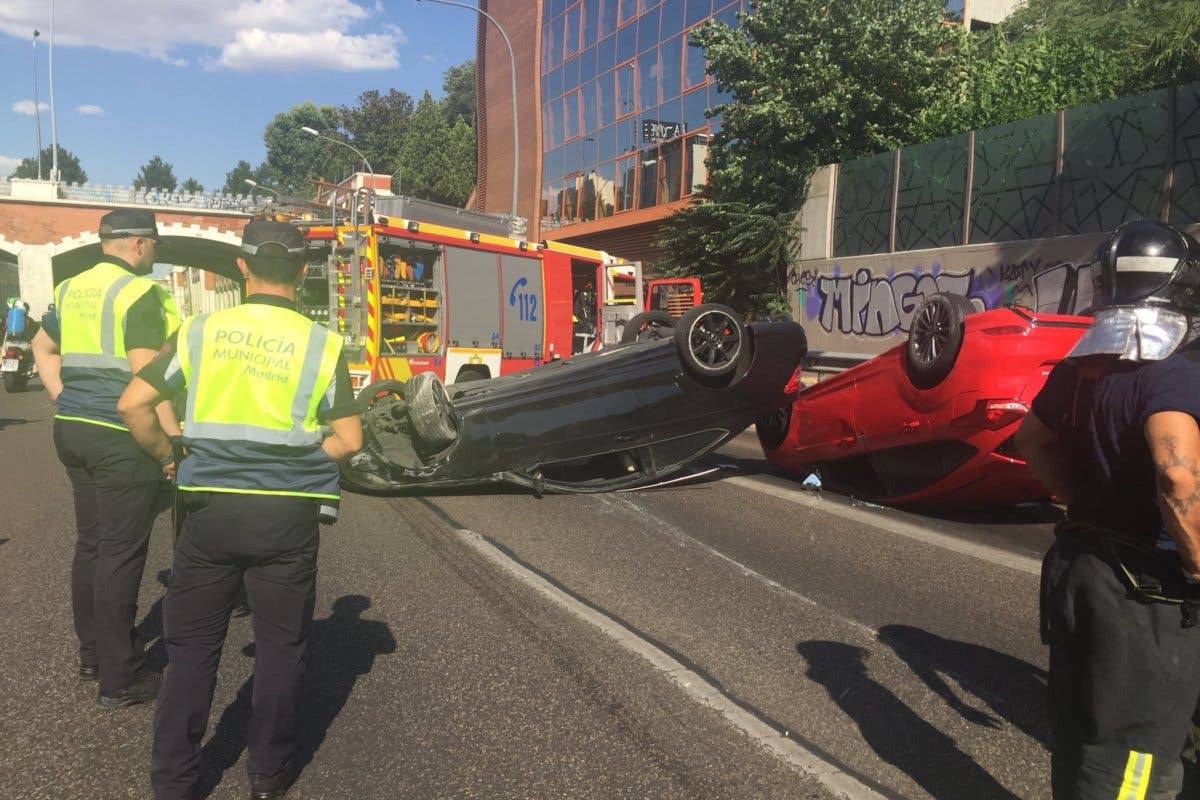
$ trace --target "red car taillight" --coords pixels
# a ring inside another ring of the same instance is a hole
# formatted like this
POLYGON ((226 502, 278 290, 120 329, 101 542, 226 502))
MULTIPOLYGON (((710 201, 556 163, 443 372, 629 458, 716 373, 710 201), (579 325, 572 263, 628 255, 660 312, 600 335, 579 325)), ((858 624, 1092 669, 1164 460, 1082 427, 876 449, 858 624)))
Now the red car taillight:
POLYGON ((801 385, 801 368, 797 367, 792 376, 785 386, 784 389, 784 394, 790 396, 796 395, 800 391, 801 385))
POLYGON ((17 348, 10 348, 12 347, 6 349, 5 358, 10 359, 19 359, 21 355, 21 351, 17 348))
POLYGON ((1009 399, 987 399, 979 401, 971 411, 955 419, 952 424, 963 426, 977 425, 989 430, 999 430, 1022 419, 1029 411, 1028 406, 1021 401, 1009 399))

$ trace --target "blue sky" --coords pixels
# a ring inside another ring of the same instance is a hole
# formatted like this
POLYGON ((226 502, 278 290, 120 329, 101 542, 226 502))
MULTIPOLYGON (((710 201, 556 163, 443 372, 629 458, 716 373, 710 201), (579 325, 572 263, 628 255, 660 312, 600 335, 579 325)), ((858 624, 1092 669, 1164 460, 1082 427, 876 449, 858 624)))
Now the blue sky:
POLYGON ((154 154, 171 164, 180 183, 193 176, 209 191, 221 189, 227 172, 241 159, 256 165, 266 158, 262 132, 273 116, 309 99, 317 104, 354 105, 362 91, 398 89, 418 100, 425 90, 440 98, 445 69, 474 57, 476 14, 461 8, 412 0, 0 0, 0 73, 6 77, 0 89, 0 175, 8 175, 22 159, 36 153, 33 29, 41 31, 36 50, 42 145, 50 146, 49 74, 50 3, 54 3, 54 99, 58 144, 78 157, 91 182, 127 186, 154 154))

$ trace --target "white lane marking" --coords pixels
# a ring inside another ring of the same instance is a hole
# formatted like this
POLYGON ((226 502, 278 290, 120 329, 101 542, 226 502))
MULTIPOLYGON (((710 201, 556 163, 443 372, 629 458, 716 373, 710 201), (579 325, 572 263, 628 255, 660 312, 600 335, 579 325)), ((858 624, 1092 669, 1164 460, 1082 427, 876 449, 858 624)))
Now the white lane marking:
POLYGON ((666 675, 690 698, 718 712, 723 718, 766 747, 784 762, 813 777, 836 796, 842 796, 851 800, 885 800, 884 796, 822 759, 794 740, 782 735, 769 725, 739 706, 699 674, 610 617, 574 598, 533 571, 518 563, 479 534, 467 529, 455 529, 455 533, 462 542, 486 559, 573 616, 594 626, 628 651, 637 654, 666 675))
POLYGON ((916 541, 971 557, 1000 566, 1033 575, 1040 575, 1041 560, 989 545, 976 543, 897 519, 892 519, 871 511, 829 501, 818 495, 778 486, 747 477, 730 477, 722 481, 786 501, 871 526, 891 534, 897 534, 916 541))
POLYGON ((878 631, 872 627, 854 619, 841 615, 822 605, 816 600, 776 581, 692 536, 667 520, 655 515, 645 508, 628 499, 598 495, 603 504, 618 505, 648 521, 644 529, 668 535, 685 545, 700 549, 706 553, 731 565, 743 575, 758 581, 786 596, 814 608, 818 608, 841 623, 856 629, 865 634, 874 641, 879 635, 878 631))

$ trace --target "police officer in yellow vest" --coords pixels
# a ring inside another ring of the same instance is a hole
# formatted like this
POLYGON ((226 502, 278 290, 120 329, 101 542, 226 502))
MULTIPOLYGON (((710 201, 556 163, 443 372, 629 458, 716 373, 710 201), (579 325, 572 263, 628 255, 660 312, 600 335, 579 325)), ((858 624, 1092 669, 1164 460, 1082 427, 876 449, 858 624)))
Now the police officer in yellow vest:
POLYGON ((170 447, 152 409, 162 400, 187 389, 182 441, 187 453, 178 466, 177 485, 188 513, 177 545, 170 583, 163 605, 164 635, 169 663, 156 711, 151 782, 158 800, 195 796, 199 755, 214 692, 219 657, 239 587, 246 587, 256 639, 255 674, 247 759, 252 798, 281 798, 292 780, 297 696, 314 604, 320 507, 337 505, 339 494, 338 462, 350 458, 362 445, 362 432, 339 335, 294 311, 295 286, 303 279, 305 244, 297 228, 286 223, 251 221, 244 230, 238 267, 246 278, 248 295, 244 305, 190 318, 180 327, 174 347, 140 371, 117 405, 135 438, 148 452, 159 453, 170 447))
MULTIPOLYGON (((99 681, 98 705, 112 709, 154 699, 160 676, 144 670, 144 654, 134 632, 138 593, 165 468, 169 473, 169 448, 149 455, 136 445, 116 409, 117 400, 136 371, 151 361, 180 322, 174 301, 167 291, 146 276, 152 269, 160 241, 153 213, 144 210, 120 209, 103 215, 99 229, 103 258, 93 267, 59 284, 55 290, 56 310, 47 314, 32 344, 42 382, 57 405, 53 441, 72 484, 78 537, 72 568, 73 621, 79 642, 79 678, 99 681)), ((164 427, 177 430, 177 423, 167 403, 159 409, 164 427)))

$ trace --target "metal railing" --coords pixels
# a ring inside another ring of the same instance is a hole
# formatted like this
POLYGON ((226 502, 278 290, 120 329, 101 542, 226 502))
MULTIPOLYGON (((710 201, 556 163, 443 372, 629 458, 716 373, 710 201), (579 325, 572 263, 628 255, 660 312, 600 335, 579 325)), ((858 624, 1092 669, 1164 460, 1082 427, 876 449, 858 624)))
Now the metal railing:
MULTIPOLYGON (((88 183, 60 183, 57 192, 59 200, 112 204, 245 212, 259 209, 275 200, 271 195, 255 195, 227 194, 219 192, 190 192, 157 188, 140 188, 88 183)), ((0 180, 0 198, 13 196, 11 180, 5 178, 0 180)))

